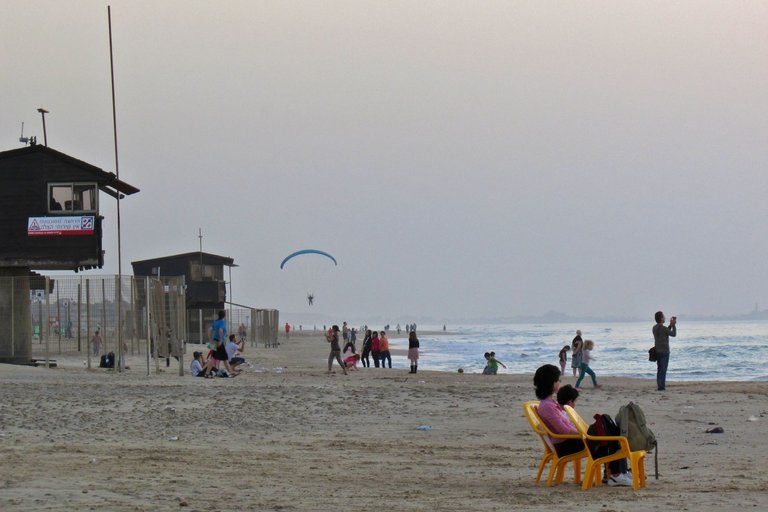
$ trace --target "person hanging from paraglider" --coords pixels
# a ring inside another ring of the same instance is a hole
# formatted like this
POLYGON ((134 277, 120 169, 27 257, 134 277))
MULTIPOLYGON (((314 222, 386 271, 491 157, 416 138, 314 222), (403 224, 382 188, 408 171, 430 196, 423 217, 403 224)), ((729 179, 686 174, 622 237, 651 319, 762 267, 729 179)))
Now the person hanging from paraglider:
POLYGON ((313 306, 315 298, 313 288, 316 284, 313 273, 323 271, 330 267, 329 263, 332 263, 333 267, 339 266, 336 259, 333 255, 326 252, 314 249, 303 249, 292 253, 285 257, 280 264, 280 269, 283 270, 287 267, 292 268, 300 274, 304 274, 306 282, 304 288, 306 293, 305 297, 309 306, 313 306), (292 266, 297 264, 292 261, 299 256, 298 268, 292 266), (312 280, 312 284, 308 283, 312 280), (315 260, 319 257, 319 260, 315 260))

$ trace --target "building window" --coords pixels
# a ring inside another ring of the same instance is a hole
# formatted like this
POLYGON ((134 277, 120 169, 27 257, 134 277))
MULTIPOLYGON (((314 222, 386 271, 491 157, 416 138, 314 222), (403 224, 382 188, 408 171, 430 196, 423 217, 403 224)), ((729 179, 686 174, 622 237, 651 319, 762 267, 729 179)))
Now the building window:
POLYGON ((191 262, 191 281, 218 281, 222 280, 221 269, 215 265, 202 265, 202 273, 201 270, 201 266, 199 262, 191 262))
POLYGON ((98 198, 98 188, 96 183, 49 183, 48 188, 49 212, 54 214, 69 213, 98 213, 98 208, 97 200, 98 198))

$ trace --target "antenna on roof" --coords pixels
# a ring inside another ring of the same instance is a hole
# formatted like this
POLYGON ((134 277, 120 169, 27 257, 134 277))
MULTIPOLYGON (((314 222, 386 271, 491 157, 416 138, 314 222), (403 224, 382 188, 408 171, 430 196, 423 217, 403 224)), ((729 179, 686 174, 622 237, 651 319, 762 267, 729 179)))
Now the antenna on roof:
POLYGON ((44 136, 44 144, 46 147, 48 146, 47 141, 47 136, 45 120, 45 114, 47 114, 50 112, 45 109, 41 107, 36 110, 40 113, 41 113, 42 119, 43 128, 44 136))
POLYGON ((36 145, 36 136, 24 137, 23 133, 24 127, 24 122, 22 122, 21 125, 21 134, 19 140, 19 142, 26 144, 32 145, 36 145))

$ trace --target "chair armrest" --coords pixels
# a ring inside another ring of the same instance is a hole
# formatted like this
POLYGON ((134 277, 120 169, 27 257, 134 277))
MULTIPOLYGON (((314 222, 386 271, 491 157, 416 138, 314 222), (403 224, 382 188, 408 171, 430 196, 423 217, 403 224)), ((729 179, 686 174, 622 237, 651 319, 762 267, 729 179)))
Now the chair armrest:
POLYGON ((577 434, 556 434, 548 430, 544 430, 549 437, 553 438, 562 439, 583 439, 581 435, 582 434, 575 433, 577 434))
POLYGON ((592 441, 615 441, 619 442, 621 451, 626 453, 630 453, 629 443, 626 437, 620 436, 598 436, 586 434, 586 439, 592 441))

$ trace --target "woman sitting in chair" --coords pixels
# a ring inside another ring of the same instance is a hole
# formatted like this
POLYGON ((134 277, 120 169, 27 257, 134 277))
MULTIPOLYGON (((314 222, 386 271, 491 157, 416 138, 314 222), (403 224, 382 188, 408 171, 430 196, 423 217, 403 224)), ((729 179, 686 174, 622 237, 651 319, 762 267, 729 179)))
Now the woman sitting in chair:
MULTIPOLYGON (((555 400, 554 396, 560 389, 560 380, 561 372, 555 365, 547 364, 538 368, 534 376, 535 392, 540 401, 538 408, 538 415, 551 431, 557 434, 578 434, 579 432, 570 420, 563 406, 555 400)), ((558 456, 562 457, 569 454, 576 453, 584 449, 584 443, 582 439, 560 439, 549 437, 558 456)), ((632 486, 632 479, 626 472, 626 460, 622 460, 610 462, 612 476, 606 482, 611 486, 621 485, 626 486, 632 486)), ((573 406, 578 395, 577 391, 573 389, 576 394, 563 393, 563 400, 569 405, 573 406)))

